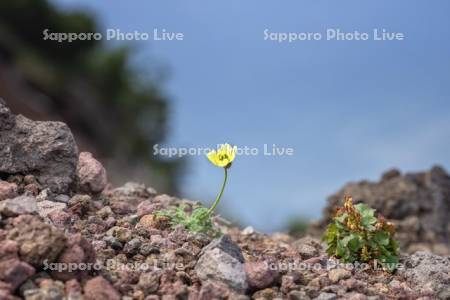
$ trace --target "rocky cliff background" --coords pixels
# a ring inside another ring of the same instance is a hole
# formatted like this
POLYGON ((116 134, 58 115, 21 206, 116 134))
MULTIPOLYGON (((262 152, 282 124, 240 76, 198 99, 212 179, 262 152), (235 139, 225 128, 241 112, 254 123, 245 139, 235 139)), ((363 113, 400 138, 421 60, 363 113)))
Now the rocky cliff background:
POLYGON ((0 6, 0 96, 7 100, 10 108, 15 111, 35 120, 48 120, 63 121, 69 125, 81 151, 88 151, 95 154, 110 170, 110 181, 116 183, 139 178, 145 182, 150 182, 162 191, 177 193, 184 162, 177 160, 164 160, 152 154, 152 146, 156 143, 162 143, 167 133, 170 114, 169 102, 163 88, 166 69, 155 65, 152 70, 143 71, 132 65, 131 61, 133 49, 126 47, 107 47, 103 41, 74 41, 70 43, 61 43, 44 40, 43 29, 50 28, 52 32, 99 32, 101 29, 94 16, 82 11, 66 12, 58 9, 47 0, 34 1, 1 1, 0 6))

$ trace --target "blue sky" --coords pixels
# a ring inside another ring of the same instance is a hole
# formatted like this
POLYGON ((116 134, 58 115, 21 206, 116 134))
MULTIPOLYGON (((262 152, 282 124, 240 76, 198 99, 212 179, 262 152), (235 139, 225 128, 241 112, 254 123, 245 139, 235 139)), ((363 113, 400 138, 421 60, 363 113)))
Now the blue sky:
MULTIPOLYGON (((58 5, 66 9, 88 9, 98 17, 102 28, 117 28, 124 32, 133 31, 152 32, 154 28, 184 33, 184 40, 176 42, 158 41, 140 41, 126 42, 136 49, 135 65, 143 69, 169 69, 168 79, 163 86, 172 103, 172 123, 166 145, 184 147, 210 146, 225 141, 239 145, 262 148, 264 144, 294 147, 294 156, 272 157, 262 155, 238 157, 230 172, 230 179, 221 207, 245 224, 266 231, 280 230, 290 217, 301 216, 319 218, 327 196, 349 181, 379 178, 382 172, 392 167, 407 171, 425 170, 438 163, 450 171, 450 20, 448 16, 450 2, 446 1, 283 1, 136 1, 130 2, 57 0, 58 5), (308 41, 285 43, 264 40, 264 29, 274 32, 323 32, 328 28, 338 28, 346 32, 372 32, 373 28, 405 33, 404 41, 308 41)), ((207 202, 215 197, 222 179, 221 170, 215 168, 203 157, 191 157, 189 171, 183 183, 183 196, 207 202)))

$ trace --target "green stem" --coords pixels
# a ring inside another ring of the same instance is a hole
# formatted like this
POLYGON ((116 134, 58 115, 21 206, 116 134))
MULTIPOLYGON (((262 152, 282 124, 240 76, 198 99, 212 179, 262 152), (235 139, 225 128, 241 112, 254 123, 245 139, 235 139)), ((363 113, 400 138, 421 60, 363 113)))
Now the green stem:
POLYGON ((208 215, 211 215, 214 211, 216 207, 219 203, 224 191, 227 181, 227 168, 224 168, 224 179, 220 192, 216 198, 215 202, 213 204, 209 210, 208 211, 208 215))

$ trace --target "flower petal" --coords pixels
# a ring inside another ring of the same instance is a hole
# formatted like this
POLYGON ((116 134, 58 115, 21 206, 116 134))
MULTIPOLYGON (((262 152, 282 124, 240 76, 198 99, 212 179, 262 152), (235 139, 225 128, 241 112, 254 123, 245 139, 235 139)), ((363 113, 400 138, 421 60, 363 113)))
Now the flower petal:
POLYGON ((207 155, 208 160, 209 159, 212 164, 213 162, 213 164, 218 166, 218 156, 215 150, 210 151, 207 155))

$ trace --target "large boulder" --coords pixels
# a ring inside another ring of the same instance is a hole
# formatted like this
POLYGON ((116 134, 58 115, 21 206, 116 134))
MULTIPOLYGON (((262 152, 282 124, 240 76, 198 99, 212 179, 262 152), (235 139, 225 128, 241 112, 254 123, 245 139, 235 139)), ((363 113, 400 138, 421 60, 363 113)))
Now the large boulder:
POLYGON ((398 270, 398 274, 404 278, 409 283, 413 286, 416 286, 420 290, 426 290, 435 292, 439 299, 450 299, 450 257, 443 257, 432 254, 428 252, 419 251, 411 255, 402 258, 401 262, 403 267, 398 270))
POLYGON ((31 174, 35 176, 41 185, 48 187, 53 191, 59 193, 66 192, 75 177, 78 158, 78 150, 73 136, 67 125, 61 122, 51 122, 33 121, 21 115, 14 115, 6 105, 4 101, 0 99, 0 173, 5 174, 31 174))
POLYGON ((398 170, 391 170, 384 173, 379 182, 362 181, 345 185, 340 191, 328 198, 328 203, 324 210, 323 218, 310 226, 309 233, 318 235, 330 221, 336 208, 341 205, 345 194, 353 197, 355 203, 363 202, 372 207, 395 224, 397 229, 396 239, 399 240, 402 250, 412 253, 418 250, 429 250, 438 254, 445 255, 450 254, 450 197, 450 177, 443 168, 437 166, 426 172, 401 174, 398 170))

